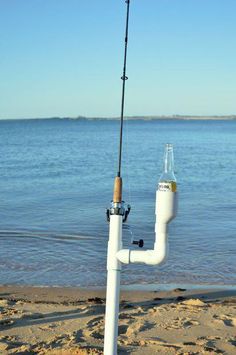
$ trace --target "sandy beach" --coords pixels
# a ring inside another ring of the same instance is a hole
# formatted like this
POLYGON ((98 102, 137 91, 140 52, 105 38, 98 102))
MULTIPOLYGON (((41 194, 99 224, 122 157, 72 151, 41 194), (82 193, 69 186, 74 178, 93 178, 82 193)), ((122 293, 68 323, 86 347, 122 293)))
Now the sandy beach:
MULTIPOLYGON (((120 303, 119 337, 118 342, 118 354, 186 354, 236 354, 236 291, 228 290, 187 290, 177 289, 170 291, 158 291, 153 292, 139 291, 122 291, 120 303)), ((105 290, 87 290, 75 288, 58 288, 7 286, 0 286, 0 354, 11 354, 102 354, 103 344, 105 300, 105 290)))

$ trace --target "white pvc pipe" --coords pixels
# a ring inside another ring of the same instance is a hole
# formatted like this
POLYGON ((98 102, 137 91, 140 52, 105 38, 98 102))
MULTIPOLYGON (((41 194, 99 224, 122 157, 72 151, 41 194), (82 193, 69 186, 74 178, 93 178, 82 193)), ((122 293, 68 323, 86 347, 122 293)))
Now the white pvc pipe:
POLYGON ((106 306, 105 324, 104 347, 104 355, 113 355, 117 354, 117 347, 118 327, 119 305, 120 281, 120 271, 114 270, 109 270, 107 276, 107 283, 106 306))
POLYGON ((176 217, 178 205, 177 192, 165 191, 159 191, 159 189, 156 193, 156 225, 161 224, 159 225, 167 224, 173 219, 176 217))
POLYGON ((168 247, 167 224, 176 216, 177 208, 177 195, 175 192, 167 191, 157 191, 156 198, 156 222, 155 229, 156 237, 153 250, 140 251, 136 250, 122 249, 122 221, 123 217, 119 215, 110 215, 110 223, 108 249, 107 258, 107 287, 106 304, 105 325, 104 348, 104 355, 117 355, 118 322, 119 306, 120 284, 120 280, 121 262, 126 264, 133 263, 144 263, 148 265, 157 265, 163 263, 166 259, 168 252, 168 247))
POLYGON ((107 259, 107 282, 106 305, 105 324, 104 347, 104 355, 116 355, 117 353, 118 322, 119 310, 120 283, 120 277, 121 265, 120 261, 116 257, 117 252, 122 248, 122 216, 118 215, 111 215, 110 220, 109 237, 107 259))
POLYGON ((127 264, 132 263, 143 263, 149 265, 158 265, 164 263, 167 257, 168 253, 168 249, 167 234, 161 234, 158 239, 158 243, 155 243, 154 248, 153 250, 147 250, 143 251, 137 250, 122 249, 116 254, 118 259, 123 263, 127 264))
POLYGON ((156 219, 155 230, 156 236, 153 250, 149 250, 143 251, 137 250, 123 249, 118 251, 116 255, 119 260, 123 263, 127 264, 132 263, 144 263, 148 265, 158 265, 164 263, 167 257, 168 253, 168 243, 167 224, 176 216, 177 210, 177 193, 169 191, 157 191, 156 196, 156 219))

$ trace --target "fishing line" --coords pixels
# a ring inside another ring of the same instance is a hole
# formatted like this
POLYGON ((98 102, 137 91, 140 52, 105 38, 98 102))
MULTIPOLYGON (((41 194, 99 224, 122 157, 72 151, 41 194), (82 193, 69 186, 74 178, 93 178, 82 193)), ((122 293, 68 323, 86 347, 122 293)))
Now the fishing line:
POLYGON ((128 198, 129 204, 133 205, 132 204, 131 192, 130 175, 130 153, 129 146, 130 148, 129 135, 129 122, 126 118, 125 123, 126 133, 125 138, 126 136, 126 157, 127 155, 126 164, 127 177, 128 191, 128 198))

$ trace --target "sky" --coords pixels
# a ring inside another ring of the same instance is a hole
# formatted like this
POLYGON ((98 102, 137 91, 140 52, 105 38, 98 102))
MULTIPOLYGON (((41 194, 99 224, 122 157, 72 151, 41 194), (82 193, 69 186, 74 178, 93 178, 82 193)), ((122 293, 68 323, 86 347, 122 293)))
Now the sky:
MULTIPOLYGON (((91 117, 116 117, 120 115, 120 111, 124 42, 126 7, 125 0, 0 0, 0 119, 13 118, 76 117, 80 115, 91 117)), ((127 65, 127 71, 125 115, 131 116, 136 115, 227 115, 236 114, 236 99, 235 95, 236 77, 236 0, 130 0, 130 24, 127 65)))

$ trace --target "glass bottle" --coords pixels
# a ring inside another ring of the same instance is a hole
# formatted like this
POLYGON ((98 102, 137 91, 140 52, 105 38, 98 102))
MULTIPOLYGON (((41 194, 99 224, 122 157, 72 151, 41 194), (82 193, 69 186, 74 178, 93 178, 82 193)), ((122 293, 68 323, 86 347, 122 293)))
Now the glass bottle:
POLYGON ((168 191, 175 192, 177 191, 177 187, 176 178, 174 174, 174 164, 173 145, 171 144, 166 144, 165 147, 164 158, 164 162, 163 171, 158 184, 158 190, 161 191, 168 191))

